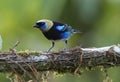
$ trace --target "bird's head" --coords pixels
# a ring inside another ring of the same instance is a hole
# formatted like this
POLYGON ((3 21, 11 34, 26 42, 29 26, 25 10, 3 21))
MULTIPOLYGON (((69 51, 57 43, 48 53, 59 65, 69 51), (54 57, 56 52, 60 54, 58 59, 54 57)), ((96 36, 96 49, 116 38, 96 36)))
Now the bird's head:
POLYGON ((42 32, 46 32, 47 31, 53 26, 53 22, 49 20, 45 19, 41 20, 38 20, 34 26, 32 27, 35 27, 41 30, 42 32))

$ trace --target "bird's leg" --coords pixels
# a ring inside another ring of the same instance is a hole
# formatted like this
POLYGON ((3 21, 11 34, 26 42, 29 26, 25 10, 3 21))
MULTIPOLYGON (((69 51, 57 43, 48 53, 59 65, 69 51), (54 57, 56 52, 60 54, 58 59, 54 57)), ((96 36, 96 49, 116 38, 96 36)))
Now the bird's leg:
MULTIPOLYGON (((55 44, 56 43, 52 41, 51 46, 47 52, 48 54, 52 48, 53 48, 55 44)), ((52 58, 47 55, 47 57, 51 60, 52 64, 56 66, 56 65, 53 60, 52 58)))
POLYGON ((64 51, 67 51, 68 42, 69 41, 65 40, 65 46, 64 51))
POLYGON ((55 43, 54 44, 53 40, 51 46, 47 52, 48 54, 49 52, 52 48, 53 48, 55 43))

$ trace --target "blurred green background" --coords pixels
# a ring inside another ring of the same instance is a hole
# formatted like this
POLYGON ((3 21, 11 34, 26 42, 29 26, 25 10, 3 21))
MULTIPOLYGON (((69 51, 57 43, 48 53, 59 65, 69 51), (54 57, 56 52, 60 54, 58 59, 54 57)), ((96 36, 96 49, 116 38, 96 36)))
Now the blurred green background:
MULTIPOLYGON (((0 0, 0 35, 2 36, 3 42, 3 46, 2 51, 6 51, 14 45, 16 41, 20 41, 20 45, 15 49, 20 50, 27 50, 25 49, 40 51, 40 50, 45 51, 50 48, 50 44, 51 42, 46 39, 38 29, 36 29, 32 28, 36 21, 40 19, 50 19, 56 21, 60 21, 68 24, 72 26, 77 29, 82 29, 80 30, 84 32, 81 34, 77 34, 71 37, 69 41, 69 48, 75 47, 76 45, 84 47, 99 47, 112 45, 120 43, 120 0, 33 0, 0 0)), ((103 73, 103 72, 100 71, 100 68, 98 68, 92 71, 84 71, 82 75, 80 77, 67 74, 63 77, 58 77, 57 79, 53 79, 52 82, 102 82, 105 77, 103 73)), ((120 73, 118 72, 120 68, 118 67, 114 67, 116 68, 112 68, 108 69, 108 73, 113 82, 119 82, 120 80, 119 75, 120 77, 120 73)), ((57 42, 53 51, 61 50, 64 46, 64 43, 62 42, 57 42)), ((0 76, 0 82, 11 82, 6 78, 6 74, 1 73, 0 76)))

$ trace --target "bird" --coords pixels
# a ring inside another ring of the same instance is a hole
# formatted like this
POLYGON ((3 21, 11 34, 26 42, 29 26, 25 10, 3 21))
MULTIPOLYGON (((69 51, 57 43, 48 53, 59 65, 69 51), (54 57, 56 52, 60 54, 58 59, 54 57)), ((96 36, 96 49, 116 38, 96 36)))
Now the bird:
POLYGON ((38 28, 43 34, 47 39, 51 41, 51 46, 48 50, 47 52, 50 52, 51 50, 54 46, 56 41, 64 41, 65 43, 65 47, 63 51, 67 51, 68 41, 68 40, 73 34, 77 33, 81 33, 81 31, 79 30, 73 29, 71 25, 70 27, 70 25, 59 22, 54 21, 47 19, 40 19, 42 20, 38 20, 33 27, 38 28))

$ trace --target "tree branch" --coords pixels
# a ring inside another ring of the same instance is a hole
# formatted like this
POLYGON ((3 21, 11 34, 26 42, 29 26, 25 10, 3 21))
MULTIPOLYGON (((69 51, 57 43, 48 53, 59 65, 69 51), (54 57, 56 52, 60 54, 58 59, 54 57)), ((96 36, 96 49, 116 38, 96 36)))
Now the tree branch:
POLYGON ((25 70, 29 71, 33 71, 33 69, 35 69, 39 71, 48 71, 53 70, 51 71, 66 72, 72 73, 77 72, 75 71, 79 69, 77 68, 92 68, 98 66, 110 67, 113 66, 119 66, 120 64, 120 46, 115 46, 116 45, 112 46, 97 48, 83 48, 77 47, 73 49, 69 50, 69 52, 57 52, 45 53, 33 51, 14 51, 12 50, 8 52, 0 52, 0 72, 10 72, 14 70, 17 70, 17 72, 25 72, 25 70))

